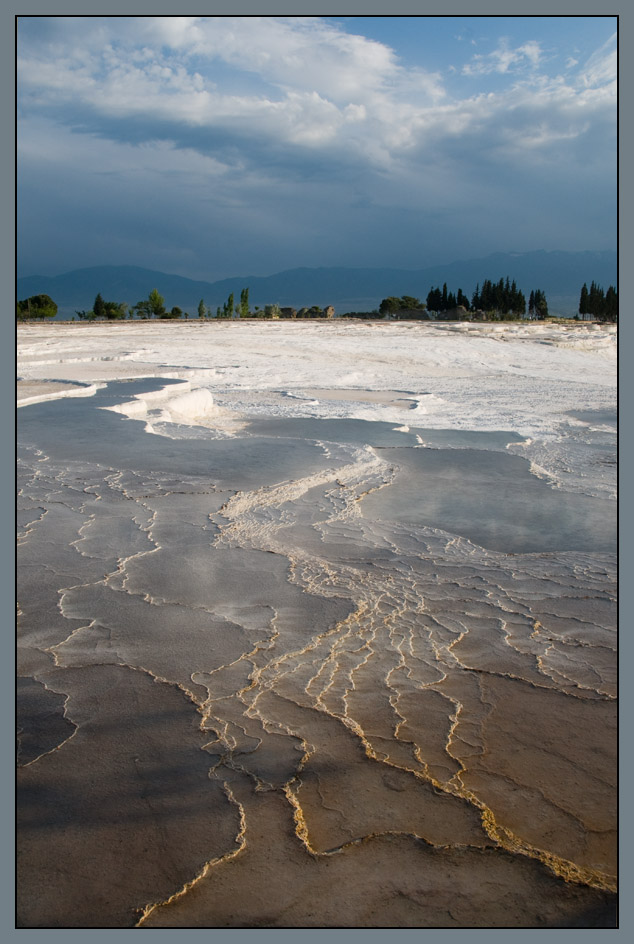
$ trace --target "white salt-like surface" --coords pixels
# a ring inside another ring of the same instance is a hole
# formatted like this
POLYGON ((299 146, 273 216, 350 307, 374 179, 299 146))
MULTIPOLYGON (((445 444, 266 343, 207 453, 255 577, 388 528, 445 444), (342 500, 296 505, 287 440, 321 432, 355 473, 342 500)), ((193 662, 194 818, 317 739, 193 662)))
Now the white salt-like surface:
MULTIPOLYGON (((178 378, 189 383, 185 401, 182 390, 168 391, 160 413, 155 413, 151 429, 166 433, 165 422, 213 427, 223 414, 364 419, 430 429, 511 430, 527 440, 510 448, 532 461, 535 473, 546 477, 554 484, 612 498, 616 487, 614 469, 593 464, 576 454, 568 433, 583 424, 567 415, 572 410, 616 410, 617 329, 614 325, 460 324, 240 323, 167 324, 134 322, 118 325, 21 325, 18 334, 18 372, 23 381, 70 380, 92 384, 109 380, 148 376, 178 378)), ((133 405, 136 417, 144 406, 133 405)))

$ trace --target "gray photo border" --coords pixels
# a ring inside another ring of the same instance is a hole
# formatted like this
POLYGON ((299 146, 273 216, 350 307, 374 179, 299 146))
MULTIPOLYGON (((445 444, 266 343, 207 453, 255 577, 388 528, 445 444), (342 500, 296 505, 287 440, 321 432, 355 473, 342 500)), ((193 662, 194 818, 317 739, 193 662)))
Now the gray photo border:
MULTIPOLYGON (((484 0, 392 0, 330 0, 189 0, 185 4, 159 0, 109 0, 108 4, 90 0, 12 0, 0 10, 0 68, 3 110, 8 126, 15 128, 15 17, 22 15, 248 15, 382 15, 497 16, 502 15, 619 16, 620 75, 619 80, 619 153, 622 158, 619 191, 619 276, 621 297, 629 297, 634 268, 630 263, 634 242, 631 212, 633 186, 625 170, 632 153, 632 111, 629 97, 634 70, 628 51, 634 20, 634 8, 625 0, 616 0, 604 8, 595 0, 484 0)), ((14 926, 14 779, 11 763, 2 779, 2 848, 0 882, 2 901, 0 935, 4 941, 19 933, 14 926)), ((2 216, 0 266, 5 286, 15 286, 15 144, 8 133, 2 141, 2 216)), ((6 444, 2 461, 3 482, 15 484, 15 457, 9 444, 15 443, 15 401, 10 357, 15 365, 15 332, 12 315, 7 314, 1 329, 2 368, 0 378, 4 403, 14 405, 1 414, 0 431, 6 444)), ((383 944, 393 933, 391 929, 313 929, 291 932, 315 944, 327 933, 329 942, 352 944, 383 944)), ((623 790, 621 797, 620 836, 620 876, 622 888, 632 884, 633 866, 629 851, 632 837, 632 819, 623 790)), ((632 498, 624 493, 619 502, 620 545, 619 558, 621 573, 629 574, 634 554, 629 538, 632 498)), ((620 656, 621 680, 632 663, 632 643, 626 630, 634 603, 630 587, 625 587, 620 604, 620 656)), ((13 622, 15 587, 15 551, 8 541, 2 541, 1 577, 3 594, 13 622)), ((632 462, 631 422, 620 412, 619 460, 624 472, 619 481, 627 481, 632 462)), ((402 929, 409 943, 437 940, 443 944, 459 941, 460 930, 402 929)), ((223 930, 196 930, 196 940, 221 944, 243 944, 248 932, 237 928, 238 937, 223 930)), ((557 931, 499 929, 498 941, 527 941, 531 935, 548 941, 557 931)), ((0 688, 4 718, 14 718, 14 675, 12 671, 0 688)), ((633 772, 631 758, 627 755, 626 726, 621 724, 620 784, 630 783, 633 772)), ((625 321, 619 325, 619 365, 632 349, 632 326, 625 321)), ((627 405, 634 390, 634 377, 624 369, 619 376, 619 402, 627 405)), ((632 933, 632 907, 625 895, 620 907, 620 927, 613 933, 632 933)), ((108 940, 115 930, 80 930, 78 941, 99 944, 108 940)), ((11 534, 14 520, 8 501, 1 504, 2 534, 11 534)), ((485 944, 490 940, 491 929, 467 929, 470 943, 485 944)), ((12 720, 4 729, 6 757, 14 756, 14 728, 12 720)), ((628 685, 623 686, 620 716, 628 719, 632 696, 628 685)), ((261 930, 259 940, 264 944, 278 944, 282 930, 261 930)), ((54 944, 65 942, 73 931, 48 929, 54 944)), ((13 646, 5 642, 4 667, 14 666, 13 646)), ((597 929, 588 940, 597 941, 610 931, 597 929)), ((34 930, 20 931, 21 942, 31 941, 34 930)), ((567 941, 578 932, 564 928, 567 941)), ((178 940, 176 929, 165 941, 178 940)), ((137 933, 124 929, 118 933, 137 933)))

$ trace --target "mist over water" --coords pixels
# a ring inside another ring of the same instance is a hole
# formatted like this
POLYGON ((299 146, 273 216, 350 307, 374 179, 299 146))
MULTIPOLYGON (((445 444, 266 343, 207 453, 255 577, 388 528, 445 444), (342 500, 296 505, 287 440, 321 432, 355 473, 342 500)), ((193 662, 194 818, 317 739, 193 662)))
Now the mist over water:
MULTIPOLYGON (((158 379, 109 384, 92 396, 25 406, 19 414, 19 903, 21 927, 614 927, 616 678, 614 502, 598 496, 594 482, 553 487, 554 463, 540 475, 525 437, 512 430, 453 430, 346 417, 264 416, 263 403, 278 409, 273 395, 231 428, 181 423, 150 395, 170 384, 158 379), (150 396, 138 419, 109 408, 150 396)), ((565 443, 551 459, 585 450, 579 469, 609 468, 614 445, 608 417, 578 410, 565 443)))

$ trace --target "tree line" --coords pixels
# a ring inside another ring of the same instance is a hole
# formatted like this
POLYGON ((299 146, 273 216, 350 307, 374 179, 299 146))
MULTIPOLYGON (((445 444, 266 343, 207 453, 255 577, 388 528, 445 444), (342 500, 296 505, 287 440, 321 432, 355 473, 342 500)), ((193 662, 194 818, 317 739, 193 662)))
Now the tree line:
POLYGON ((579 310, 580 315, 591 315, 597 320, 603 322, 616 322, 618 318, 618 294, 615 287, 610 285, 606 292, 593 281, 588 291, 587 282, 582 287, 580 295, 579 310))
MULTIPOLYGON (((249 301, 249 288, 243 288, 240 293, 240 301, 236 304, 234 293, 230 293, 226 301, 214 311, 201 299, 197 307, 198 320, 244 318, 261 318, 265 319, 330 317, 334 316, 334 308, 328 306, 324 309, 316 305, 309 308, 294 309, 281 307, 277 304, 266 305, 262 308, 255 306, 251 312, 249 301)), ((96 297, 91 311, 76 311, 79 320, 93 320, 97 319, 118 320, 137 316, 142 319, 189 319, 189 313, 176 306, 168 310, 165 305, 165 301, 156 288, 151 290, 148 297, 129 307, 125 303, 104 301, 100 293, 96 297)))
MULTIPOLYGON (((417 298, 407 295, 400 297, 391 296, 382 300, 378 310, 380 314, 401 317, 415 317, 416 312, 434 312, 442 321, 442 316, 450 313, 455 316, 456 309, 462 308, 467 312, 482 312, 489 316, 498 315, 514 318, 520 318, 526 314, 526 300, 522 291, 517 288, 516 282, 508 277, 495 283, 487 279, 477 285, 470 300, 460 287, 456 293, 448 289, 447 282, 441 287, 432 287, 424 302, 417 298)), ((529 315, 539 318, 547 317, 548 309, 544 292, 538 289, 532 291, 529 302, 529 315)))
MULTIPOLYGON (((510 320, 526 317, 542 321, 550 316, 545 292, 541 288, 531 289, 527 306, 526 297, 515 282, 506 277, 494 282, 488 279, 477 285, 470 301, 460 287, 456 293, 449 290, 445 282, 442 287, 432 287, 424 301, 412 296, 388 296, 381 301, 378 312, 349 312, 346 317, 368 318, 374 315, 392 316, 401 319, 417 318, 422 319, 429 318, 432 311, 438 320, 455 317, 459 308, 463 308, 467 313, 492 320, 503 318, 510 320)), ((589 315, 601 322, 616 322, 618 318, 618 294, 614 286, 609 286, 607 292, 593 281, 589 290, 585 282, 581 291, 577 318, 589 315)))
MULTIPOLYGON (((105 301, 100 292, 96 295, 92 310, 76 310, 75 313, 80 320, 92 321, 96 319, 121 320, 134 317, 135 313, 141 318, 177 319, 183 317, 183 310, 175 305, 169 312, 165 306, 165 301, 156 288, 151 290, 147 298, 139 301, 133 306, 128 306, 125 302, 105 301)), ((189 317, 187 312, 184 317, 189 317)))
MULTIPOLYGON (((226 301, 214 311, 201 299, 197 307, 198 320, 244 318, 261 318, 265 319, 331 317, 335 314, 332 305, 324 308, 315 305, 310 308, 298 309, 281 307, 277 304, 266 305, 262 308, 255 306, 251 312, 249 300, 249 287, 241 289, 239 302, 237 304, 234 293, 230 293, 226 301)), ((148 297, 129 307, 124 303, 104 301, 100 293, 95 299, 92 310, 75 312, 80 320, 93 320, 97 319, 118 320, 137 316, 143 319, 177 319, 190 317, 188 312, 184 312, 178 307, 166 308, 164 299, 156 289, 152 289, 148 297)))
MULTIPOLYGON (((239 318, 280 319, 328 318, 333 317, 335 311, 332 306, 321 307, 316 304, 309 308, 305 307, 298 309, 291 307, 283 307, 276 303, 266 305, 262 308, 256 305, 252 312, 249 305, 249 291, 247 287, 241 291, 239 304, 235 305, 233 292, 222 307, 217 307, 215 319, 231 318, 235 316, 239 318)), ((206 307, 202 298, 198 306, 198 319, 213 318, 212 309, 206 307)))
MULTIPOLYGON (((488 278, 477 284, 470 301, 459 287, 456 295, 447 291, 446 282, 441 292, 440 288, 432 288, 427 297, 427 305, 441 314, 461 306, 468 312, 476 313, 480 312, 489 316, 502 316, 512 319, 518 319, 526 316, 527 306, 525 295, 517 286, 516 281, 501 277, 496 283, 488 278)), ((530 294, 528 306, 528 313, 530 317, 541 319, 548 317, 548 308, 545 293, 540 289, 533 289, 530 294)))
MULTIPOLYGON (((385 316, 400 319, 429 319, 432 312, 439 321, 455 318, 459 308, 474 316, 491 320, 525 318, 527 308, 525 296, 507 276, 496 282, 487 279, 478 284, 470 301, 460 287, 456 293, 448 290, 447 283, 441 287, 432 287, 424 301, 412 296, 390 296, 383 299, 377 310, 370 312, 348 312, 345 317, 366 318, 385 316)), ((254 311, 250 311, 248 287, 241 291, 238 305, 232 292, 223 305, 217 307, 215 313, 200 300, 197 309, 198 319, 262 318, 267 319, 300 318, 331 318, 335 315, 333 306, 294 309, 274 304, 254 307, 254 311)), ((90 311, 83 310, 74 312, 80 320, 121 320, 127 318, 189 319, 189 313, 176 306, 167 310, 163 296, 154 287, 146 298, 131 306, 123 302, 106 301, 99 292, 90 311)), ((589 290, 585 282, 581 290, 577 319, 588 315, 602 322, 616 322, 618 318, 618 296, 615 286, 609 285, 607 292, 593 281, 589 290)), ((17 319, 24 320, 54 318, 58 310, 57 304, 47 294, 39 294, 17 302, 17 319)), ((540 320, 550 317, 546 296, 542 289, 532 289, 528 301, 528 316, 540 320)))

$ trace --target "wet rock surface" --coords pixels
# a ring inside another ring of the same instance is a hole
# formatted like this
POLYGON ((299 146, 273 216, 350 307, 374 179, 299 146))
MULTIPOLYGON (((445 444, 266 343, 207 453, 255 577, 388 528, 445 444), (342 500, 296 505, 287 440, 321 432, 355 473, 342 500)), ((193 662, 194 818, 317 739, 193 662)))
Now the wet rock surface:
POLYGON ((331 440, 314 428, 258 426, 258 416, 230 436, 154 436, 138 421, 99 408, 134 396, 138 382, 107 387, 94 397, 27 406, 19 416, 19 648, 18 653, 19 927, 412 927, 615 927, 616 870, 616 568, 605 514, 600 527, 570 498, 565 522, 583 519, 575 532, 551 515, 547 546, 525 548, 513 532, 513 494, 527 507, 517 475, 532 477, 523 460, 504 454, 499 435, 480 444, 488 459, 477 466, 481 508, 455 503, 451 529, 445 520, 457 485, 446 470, 472 468, 477 441, 423 445, 411 433, 399 449, 380 423, 375 441, 344 422, 331 440), (503 547, 474 526, 492 515, 504 489, 503 547))

